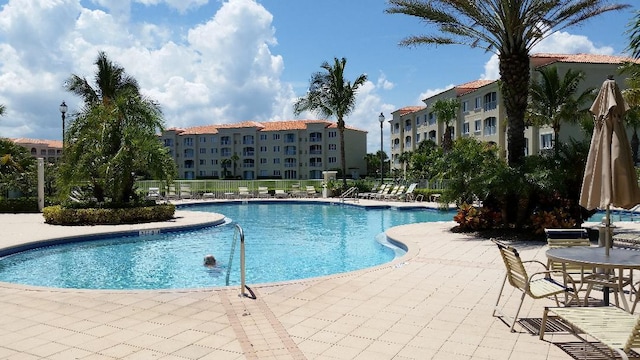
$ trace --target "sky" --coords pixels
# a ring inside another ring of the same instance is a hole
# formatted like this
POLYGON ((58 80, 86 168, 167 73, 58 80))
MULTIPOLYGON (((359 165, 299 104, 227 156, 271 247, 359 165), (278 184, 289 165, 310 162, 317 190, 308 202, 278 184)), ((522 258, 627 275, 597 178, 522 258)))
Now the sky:
MULTIPOLYGON (((478 79, 498 79, 498 62, 494 54, 458 45, 403 47, 398 44, 406 36, 436 33, 430 27, 411 16, 384 13, 389 4, 384 0, 28 0, 0 0, 0 102, 6 109, 0 120, 0 137, 60 140, 62 135, 59 105, 64 100, 69 107, 67 119, 82 106, 80 99, 64 89, 65 81, 73 74, 93 80, 97 55, 101 51, 137 80, 143 94, 161 104, 166 127, 186 127, 247 121, 267 121, 320 118, 311 112, 293 116, 293 103, 306 93, 312 73, 320 71, 323 62, 343 57, 347 59, 345 78, 352 81, 363 73, 369 79, 358 91, 354 110, 345 120, 348 125, 368 132, 367 151, 371 153, 380 150, 380 112, 389 120, 392 112, 406 106, 422 105, 421 100, 454 86, 478 79)), ((628 42, 628 24, 640 6, 635 0, 616 0, 633 4, 632 9, 604 14, 581 25, 555 33, 538 45, 532 52, 624 55, 628 42)), ((388 124, 384 133, 385 152, 390 153, 388 124)))

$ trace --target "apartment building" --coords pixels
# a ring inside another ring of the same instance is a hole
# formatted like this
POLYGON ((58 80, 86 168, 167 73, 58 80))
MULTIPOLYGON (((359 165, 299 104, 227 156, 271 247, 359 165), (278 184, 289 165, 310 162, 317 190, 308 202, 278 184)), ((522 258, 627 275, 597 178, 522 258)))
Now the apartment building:
MULTIPOLYGON (((222 178, 226 167, 226 176, 237 177, 244 179, 321 179, 323 171, 341 168, 340 143, 337 123, 321 120, 292 120, 288 121, 260 122, 250 121, 232 124, 200 126, 185 129, 169 128, 161 134, 161 142, 168 148, 178 167, 179 178, 187 179, 210 178, 222 178)), ((366 138, 367 132, 347 126, 344 133, 345 139, 345 153, 348 176, 358 178, 366 173, 366 138)))
MULTIPOLYGON (((507 117, 502 101, 498 80, 477 80, 459 85, 423 100, 425 106, 412 106, 400 108, 392 113, 393 117, 389 122, 391 135, 391 152, 392 168, 400 169, 402 165, 398 159, 403 152, 414 151, 423 140, 431 140, 441 145, 446 128, 437 119, 431 108, 434 102, 440 99, 458 98, 460 105, 458 117, 451 125, 454 138, 465 137, 474 137, 482 141, 496 144, 501 150, 501 156, 507 157, 507 117)), ((582 54, 533 54, 530 59, 531 75, 532 82, 540 75, 534 70, 548 66, 556 66, 562 77, 568 69, 584 71, 585 79, 575 93, 580 93, 588 88, 599 88, 608 75, 612 75, 622 89, 626 87, 624 76, 618 75, 618 68, 622 62, 632 60, 625 57, 604 55, 582 54)), ((536 154, 545 149, 553 148, 553 129, 548 126, 539 127, 530 126, 525 129, 526 146, 525 151, 526 155, 536 154)), ((560 141, 566 141, 570 138, 581 139, 586 136, 577 125, 563 123, 559 135, 560 141)))
POLYGON ((39 158, 44 158, 46 162, 52 163, 57 162, 62 156, 62 141, 54 140, 45 140, 25 138, 11 138, 10 140, 17 144, 22 146, 30 152, 32 156, 39 158))

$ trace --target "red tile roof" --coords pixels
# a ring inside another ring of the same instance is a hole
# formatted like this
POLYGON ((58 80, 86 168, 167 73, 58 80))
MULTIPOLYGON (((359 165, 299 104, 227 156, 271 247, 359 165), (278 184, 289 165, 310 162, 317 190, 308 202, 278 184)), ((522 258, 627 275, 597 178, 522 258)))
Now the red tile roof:
MULTIPOLYGON (((226 129, 255 128, 259 131, 272 131, 295 130, 306 130, 310 124, 320 124, 327 128, 337 128, 337 123, 324 120, 289 120, 285 121, 274 121, 262 122, 250 121, 228 124, 222 124, 198 126, 184 129, 180 128, 167 128, 166 131, 174 131, 179 135, 215 134, 219 133, 219 129, 226 129)), ((364 131, 348 125, 345 125, 347 129, 358 131, 364 131)))
POLYGON ((52 148, 62 148, 62 141, 56 140, 37 139, 27 138, 10 138, 10 140, 17 144, 24 145, 32 144, 37 145, 46 145, 52 148))
POLYGON ((531 64, 535 67, 545 66, 555 62, 574 63, 612 64, 620 64, 627 61, 636 61, 631 58, 623 56, 592 54, 559 54, 541 53, 531 54, 530 58, 531 64))
POLYGON ((399 112, 399 116, 403 116, 410 113, 419 111, 426 108, 426 106, 408 106, 399 109, 391 113, 394 113, 399 112))
POLYGON ((475 81, 468 82, 454 87, 457 96, 460 96, 465 94, 476 90, 479 88, 495 82, 498 80, 473 80, 475 81))

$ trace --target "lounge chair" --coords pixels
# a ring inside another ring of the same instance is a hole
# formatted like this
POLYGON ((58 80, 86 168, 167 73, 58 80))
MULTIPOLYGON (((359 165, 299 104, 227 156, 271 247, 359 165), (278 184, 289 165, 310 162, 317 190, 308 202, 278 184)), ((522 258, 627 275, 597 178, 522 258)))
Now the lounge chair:
POLYGON ((258 187, 258 197, 261 198, 268 198, 272 196, 269 194, 268 187, 258 187))
POLYGON ((278 198, 285 198, 289 197, 289 194, 284 191, 285 190, 280 189, 276 189, 275 192, 275 197, 278 198))
POLYGON ((396 198, 397 200, 408 201, 412 201, 414 200, 413 195, 413 193, 418 184, 416 183, 411 183, 404 193, 403 194, 399 194, 396 198))
POLYGON ((393 189, 390 193, 384 195, 383 198, 386 200, 396 199, 399 196, 405 191, 405 185, 400 185, 395 191, 394 193, 393 189))
POLYGON ((180 198, 183 199, 190 199, 192 198, 191 189, 190 185, 186 184, 181 184, 180 187, 180 198))
POLYGON ((399 185, 393 185, 395 186, 385 188, 382 192, 375 195, 375 199, 384 199, 387 194, 394 193, 398 191, 399 185))
POLYGON ((318 196, 318 194, 314 186, 306 186, 306 193, 307 197, 309 197, 314 198, 318 196))
POLYGON ((292 184, 291 187, 291 191, 290 189, 289 194, 293 197, 304 197, 302 196, 307 194, 300 189, 300 184, 292 184))
POLYGON ((386 193, 388 193, 392 186, 391 184, 382 184, 378 189, 376 192, 373 192, 369 194, 368 199, 373 199, 377 197, 377 196, 381 196, 385 194, 386 193))
POLYGON ((628 360, 632 348, 640 348, 640 316, 628 313, 621 309, 614 307, 588 307, 552 308, 546 307, 544 311, 539 336, 543 341, 547 323, 549 317, 563 320, 555 322, 560 326, 594 348, 600 355, 608 356, 612 359, 616 358, 613 352, 617 352, 622 359, 628 360), (610 355, 595 346, 580 334, 588 335, 606 346, 610 349, 610 355))
POLYGON ((167 198, 168 199, 173 200, 178 199, 178 194, 176 193, 176 189, 175 185, 168 185, 167 198))
POLYGON ((556 305, 560 306, 558 299, 558 294, 564 294, 566 304, 572 301, 579 303, 579 299, 575 289, 575 284, 571 278, 564 271, 550 271, 544 263, 534 260, 522 261, 517 250, 512 247, 495 240, 491 240, 497 245, 506 268, 506 272, 493 313, 493 317, 503 317, 507 323, 511 322, 510 330, 514 332, 514 327, 523 304, 526 295, 534 299, 553 297, 556 301, 556 305), (522 292, 520 302, 514 317, 511 319, 502 312, 503 308, 498 307, 507 279, 510 285, 522 292), (567 287, 551 278, 551 274, 555 274, 560 272, 566 280, 572 283, 573 287, 567 287), (541 265, 544 270, 529 275, 524 264, 533 264, 535 263, 541 265))
POLYGON ((162 198, 160 191, 158 187, 150 187, 148 190, 148 192, 146 198, 148 200, 161 200, 162 198))
POLYGON ((213 199, 215 198, 215 194, 211 192, 206 192, 202 194, 202 199, 213 199))
POLYGON ((249 192, 248 187, 238 187, 238 196, 241 198, 249 198, 251 197, 251 193, 249 192))

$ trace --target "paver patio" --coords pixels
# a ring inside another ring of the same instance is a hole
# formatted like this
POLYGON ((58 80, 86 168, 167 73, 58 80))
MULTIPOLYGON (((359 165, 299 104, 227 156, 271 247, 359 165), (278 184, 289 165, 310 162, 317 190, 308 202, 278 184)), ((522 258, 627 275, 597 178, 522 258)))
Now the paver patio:
MULTIPOLYGON (((107 291, 56 289, 0 283, 0 359, 337 359, 572 359, 561 347, 564 342, 574 355, 582 351, 573 338, 549 333, 544 341, 517 324, 515 333, 511 333, 508 326, 491 315, 504 274, 504 266, 494 245, 490 241, 448 231, 455 222, 409 224, 388 229, 387 236, 408 245, 409 251, 405 256, 380 266, 353 272, 308 280, 271 284, 250 284, 258 299, 241 298, 238 287, 185 290, 130 291, 107 291)), ((81 227, 64 227, 45 225, 40 214, 0 214, 0 247, 62 236, 80 236, 85 234, 134 228, 158 228, 158 224, 81 227)), ((172 227, 218 220, 212 214, 179 210, 172 227)), ((543 306, 553 301, 526 299, 521 315, 532 323, 541 320, 543 306)), ((524 259, 534 258, 545 261, 545 244, 516 244, 524 259)), ((515 310, 519 293, 514 293, 508 304, 515 310)), ((617 226, 637 227, 631 223, 617 226)))

